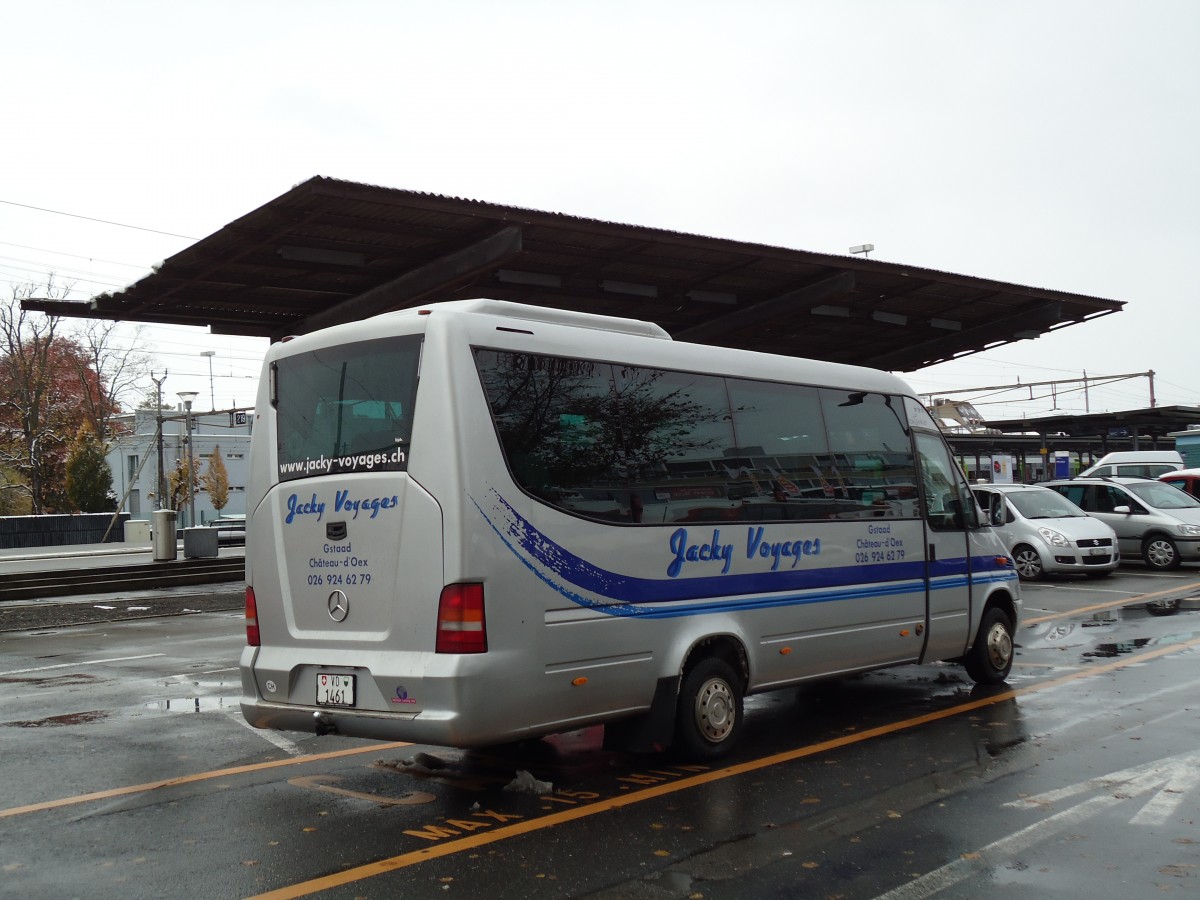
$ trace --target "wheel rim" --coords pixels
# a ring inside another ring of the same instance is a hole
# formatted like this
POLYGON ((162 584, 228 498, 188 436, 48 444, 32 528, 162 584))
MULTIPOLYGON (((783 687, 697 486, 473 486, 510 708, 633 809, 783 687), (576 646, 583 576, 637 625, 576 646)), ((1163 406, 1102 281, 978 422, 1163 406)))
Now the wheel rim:
POLYGON ((728 684, 724 680, 717 678, 709 678, 697 694, 694 706, 695 721, 699 732, 709 742, 718 743, 727 738, 734 728, 736 716, 736 704, 733 692, 728 684))
POLYGON ((1002 671, 1006 669, 1012 656, 1013 648, 1012 639, 1007 628, 1000 622, 995 622, 988 633, 986 643, 986 651, 990 665, 997 671, 1002 671))
POLYGON ((1147 560, 1150 565, 1157 568, 1166 568, 1172 565, 1175 559, 1175 548, 1171 542, 1163 539, 1157 539, 1147 543, 1146 554, 1147 560))
POLYGON ((1014 554, 1014 564, 1020 578, 1032 579, 1041 574, 1042 568, 1038 554, 1033 549, 1023 548, 1014 554))

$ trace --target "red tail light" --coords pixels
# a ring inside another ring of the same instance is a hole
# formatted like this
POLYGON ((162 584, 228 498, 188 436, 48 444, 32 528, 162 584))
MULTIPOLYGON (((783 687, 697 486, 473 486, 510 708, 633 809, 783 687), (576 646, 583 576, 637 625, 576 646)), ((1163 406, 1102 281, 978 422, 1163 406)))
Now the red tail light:
POLYGON ((255 594, 251 586, 247 586, 245 601, 245 623, 247 642, 249 646, 260 646, 260 636, 258 624, 255 594))
POLYGON ((439 601, 436 653, 485 653, 487 649, 483 585, 478 583, 448 585, 443 588, 439 601))

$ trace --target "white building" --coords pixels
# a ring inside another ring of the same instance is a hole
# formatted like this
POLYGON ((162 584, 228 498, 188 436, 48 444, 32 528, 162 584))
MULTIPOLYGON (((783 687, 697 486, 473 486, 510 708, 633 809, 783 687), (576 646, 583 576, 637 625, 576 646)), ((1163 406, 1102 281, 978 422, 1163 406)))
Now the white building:
MULTIPOLYGON (((114 439, 106 459, 113 474, 113 489, 118 499, 125 498, 122 508, 130 513, 133 519, 150 519, 153 511, 165 505, 158 496, 158 448, 156 440, 156 412, 152 409, 141 409, 115 419, 115 427, 128 431, 114 439)), ((192 413, 193 456, 197 471, 203 475, 214 447, 218 446, 228 474, 229 497, 220 515, 245 514, 245 496, 253 415, 252 411, 223 411, 214 413, 192 413)), ((180 460, 186 459, 185 425, 183 408, 164 410, 162 463, 165 481, 180 460)), ((194 499, 197 524, 203 524, 219 515, 209 501, 207 493, 201 488, 196 493, 194 499)), ((180 527, 189 526, 184 503, 181 507, 178 522, 180 527)))

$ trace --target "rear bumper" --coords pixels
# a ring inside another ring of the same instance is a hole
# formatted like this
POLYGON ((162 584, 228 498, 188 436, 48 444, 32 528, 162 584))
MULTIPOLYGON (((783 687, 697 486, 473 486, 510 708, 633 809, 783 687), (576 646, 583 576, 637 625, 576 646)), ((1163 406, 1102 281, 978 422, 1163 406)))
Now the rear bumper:
POLYGON ((435 713, 425 712, 411 715, 299 706, 269 703, 259 698, 243 696, 241 702, 242 713, 247 722, 257 728, 325 734, 332 734, 371 739, 461 747, 499 743, 513 738, 497 735, 481 740, 477 734, 475 743, 469 745, 455 727, 456 717, 448 715, 440 717, 435 713))
MULTIPOLYGON (((290 669, 263 669, 261 648, 245 647, 240 660, 242 694, 240 703, 243 716, 250 725, 258 728, 326 734, 332 733, 363 738, 454 746, 470 746, 459 726, 460 716, 448 709, 459 680, 455 678, 418 678, 407 681, 422 702, 410 701, 404 690, 404 702, 397 702, 389 709, 377 695, 377 681, 369 670, 335 664, 318 667, 330 671, 343 671, 357 676, 357 700, 362 706, 358 708, 320 706, 315 703, 315 684, 309 691, 310 666, 295 666, 290 669)), ((485 729, 473 736, 476 745, 511 740, 502 729, 485 729)))
POLYGON ((592 710, 589 714, 549 721, 538 717, 539 707, 529 702, 524 692, 509 685, 497 691, 495 680, 471 671, 470 660, 464 673, 448 662, 445 671, 431 673, 435 666, 424 666, 424 674, 403 677, 401 686, 396 675, 381 675, 366 668, 335 663, 294 665, 290 668, 263 667, 261 648, 245 647, 240 662, 242 694, 240 704, 243 717, 252 726, 266 729, 340 735, 369 739, 427 744, 468 749, 489 746, 570 730, 642 712, 642 708, 592 710), (356 675, 356 708, 317 706, 314 672, 327 671, 356 675))

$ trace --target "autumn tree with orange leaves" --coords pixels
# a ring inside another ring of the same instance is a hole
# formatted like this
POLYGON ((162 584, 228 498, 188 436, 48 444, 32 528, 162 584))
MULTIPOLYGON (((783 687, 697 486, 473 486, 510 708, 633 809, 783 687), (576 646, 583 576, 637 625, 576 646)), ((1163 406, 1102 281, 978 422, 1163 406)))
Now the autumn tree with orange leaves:
POLYGON ((66 464, 69 448, 85 418, 97 435, 107 436, 111 419, 120 409, 96 368, 88 348, 74 337, 60 333, 60 319, 21 309, 20 301, 36 292, 53 297, 56 291, 52 281, 47 286, 19 286, 8 303, 0 306, 0 468, 15 474, 15 486, 28 497, 31 514, 68 510, 72 507, 66 491, 66 464))

